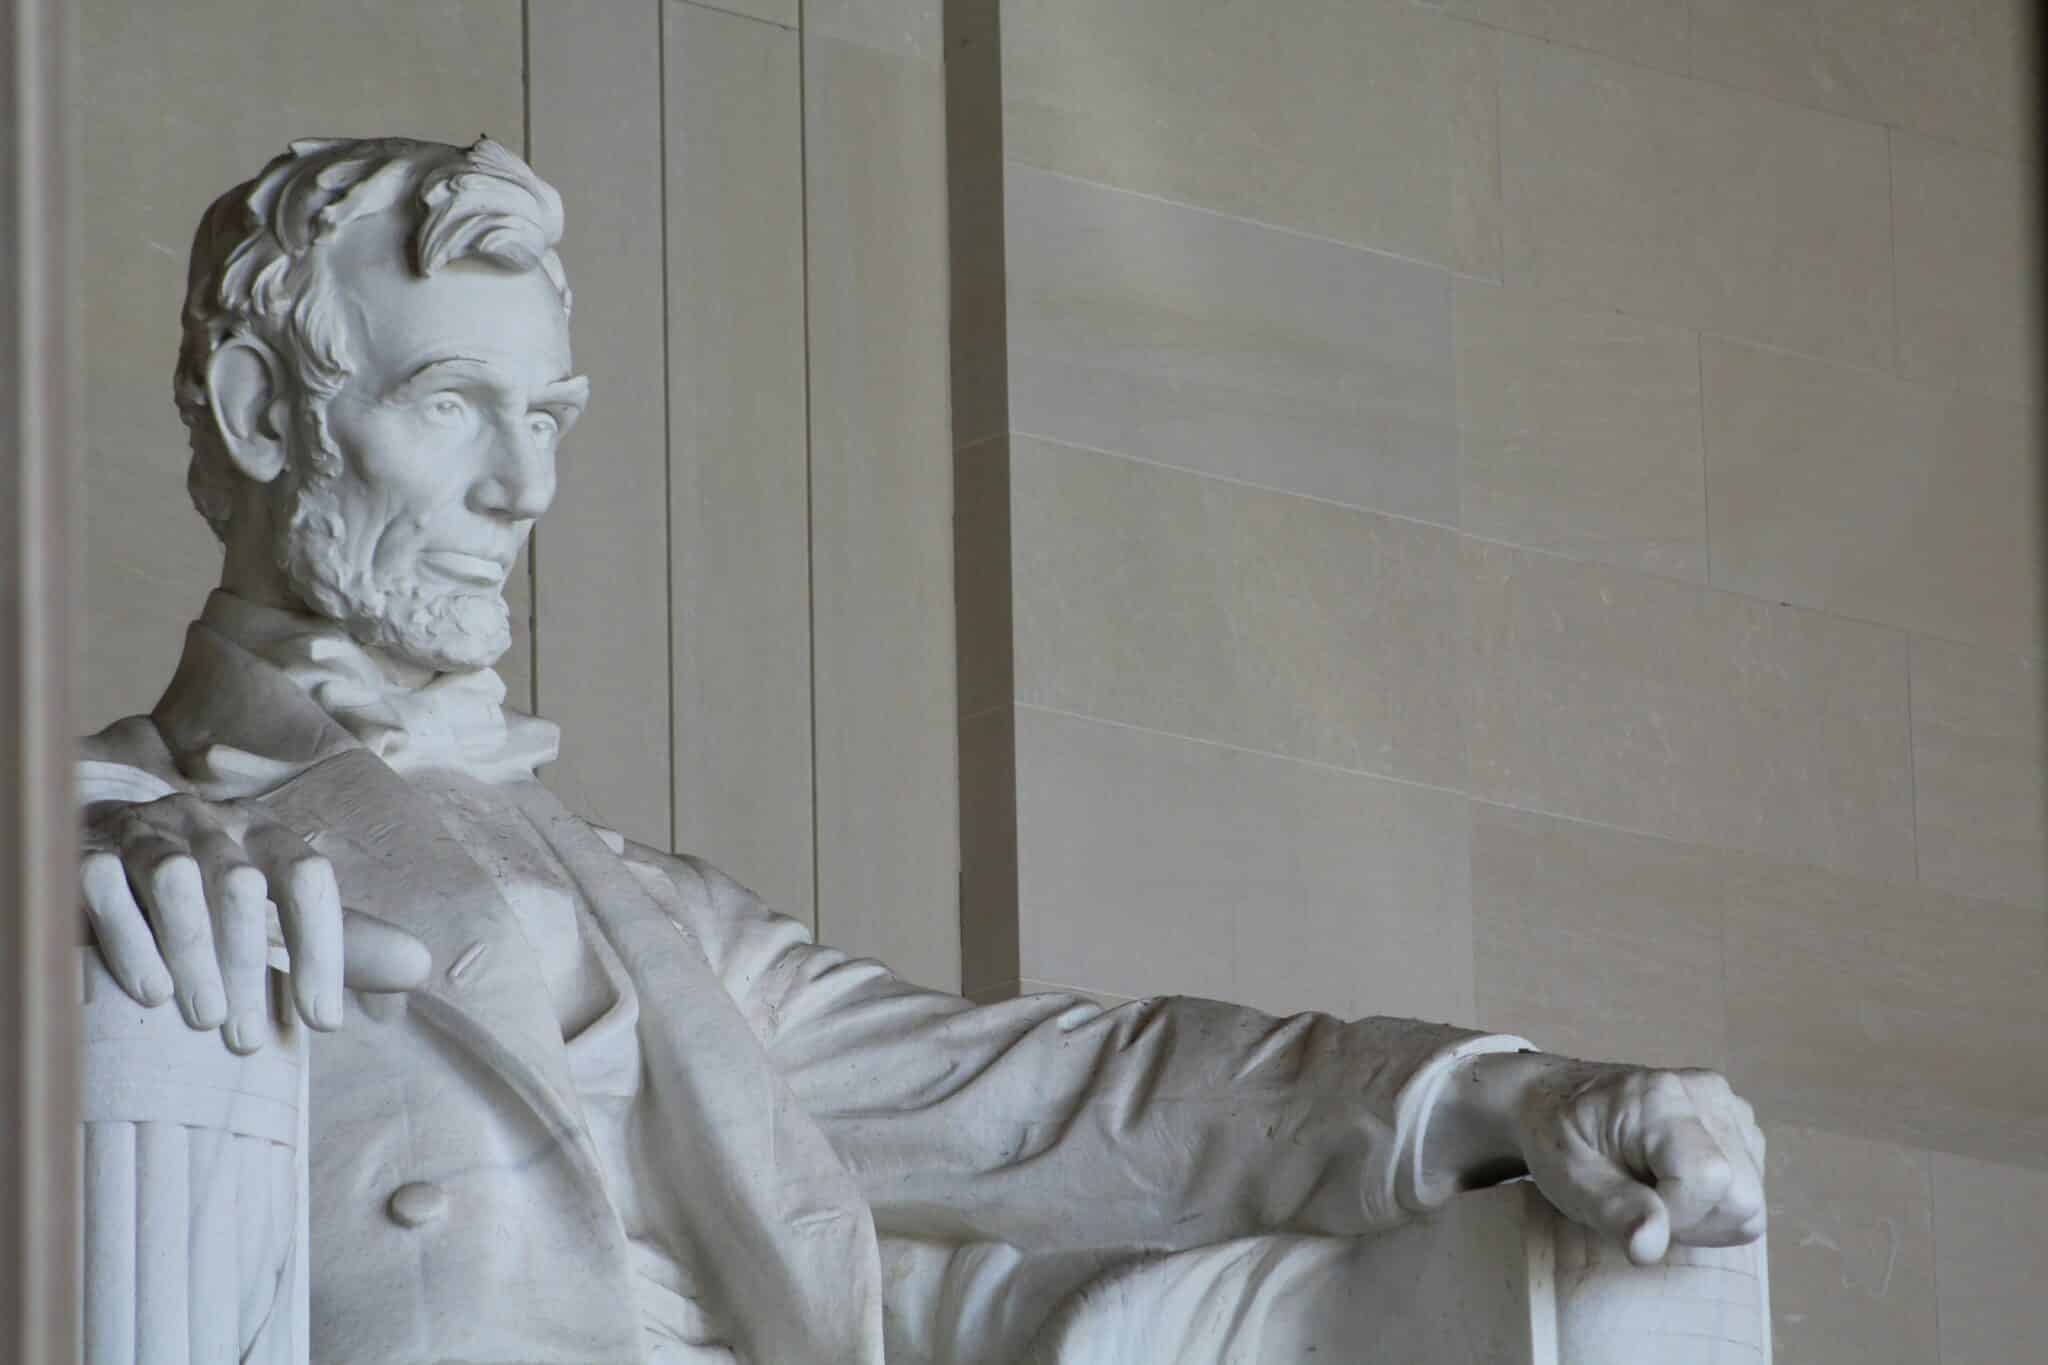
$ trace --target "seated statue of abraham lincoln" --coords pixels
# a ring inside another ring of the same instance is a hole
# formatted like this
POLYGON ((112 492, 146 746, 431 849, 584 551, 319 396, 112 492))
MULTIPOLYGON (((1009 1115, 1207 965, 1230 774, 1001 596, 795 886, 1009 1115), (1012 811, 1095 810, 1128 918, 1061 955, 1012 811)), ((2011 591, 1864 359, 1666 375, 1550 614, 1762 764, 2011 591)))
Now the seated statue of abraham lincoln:
POLYGON ((504 579, 556 490, 558 453, 591 395, 572 364, 560 197, 505 147, 387 139, 302 141, 210 206, 192 248, 174 393, 190 435, 192 500, 224 544, 224 566, 160 703, 89 738, 81 766, 86 910, 107 969, 124 993, 246 1053, 262 1044, 269 925, 288 947, 290 1000, 311 1030, 311 1356, 334 1365, 738 1361, 761 1365, 997 1365, 1287 1360, 1318 1300, 1345 1296, 1343 1241, 1395 1227, 1470 1189, 1526 1175, 1569 1217, 1621 1239, 1640 1263, 1679 1243, 1733 1245, 1761 1234, 1760 1140, 1749 1109, 1716 1074, 1569 1061, 1514 1038, 1395 1018, 1276 1017, 1199 998, 1162 998, 1111 1008, 1053 993, 979 1006, 826 947, 705 862, 630 843, 566 810, 534 777, 558 752, 554 725, 507 709, 494 664, 511 642, 504 579))

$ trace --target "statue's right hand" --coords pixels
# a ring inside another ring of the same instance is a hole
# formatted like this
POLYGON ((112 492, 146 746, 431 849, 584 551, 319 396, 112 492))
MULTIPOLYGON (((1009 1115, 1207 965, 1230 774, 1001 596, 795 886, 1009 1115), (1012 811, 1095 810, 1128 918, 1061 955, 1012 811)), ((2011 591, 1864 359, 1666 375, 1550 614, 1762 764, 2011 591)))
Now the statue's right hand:
POLYGON ((227 1045, 238 1054, 255 1051, 265 1034, 268 903, 274 900, 291 965, 291 988, 299 1015, 313 1028, 330 1031, 341 1024, 343 986, 375 991, 408 991, 424 981, 432 965, 426 946, 411 935, 342 904, 331 862, 251 802, 212 803, 186 793, 144 803, 105 801, 86 807, 81 878, 87 916, 110 972, 131 997, 152 1008, 173 997, 192 1029, 222 1029, 227 1045))

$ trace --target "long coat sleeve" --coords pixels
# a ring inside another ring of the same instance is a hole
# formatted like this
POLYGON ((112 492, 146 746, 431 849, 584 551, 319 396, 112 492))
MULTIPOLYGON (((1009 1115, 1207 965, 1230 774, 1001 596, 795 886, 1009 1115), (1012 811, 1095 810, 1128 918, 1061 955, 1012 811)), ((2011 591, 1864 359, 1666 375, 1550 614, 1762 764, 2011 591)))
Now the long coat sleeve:
POLYGON ((1419 1174, 1423 1129, 1435 1088, 1460 1056, 1527 1046, 1521 1040, 1410 1020, 1302 1014, 1283 1019, 1209 1000, 1169 997, 1107 1009, 1071 995, 1041 994, 984 1006, 902 981, 881 964, 813 944, 803 925, 767 910, 750 892, 703 863, 633 846, 626 857, 699 943, 797 1096, 859 1181, 882 1233, 953 1241, 996 1240, 1032 1250, 1110 1245, 1179 1248, 1264 1232, 1356 1234, 1392 1225, 1438 1204, 1449 1192, 1424 1188, 1419 1174))

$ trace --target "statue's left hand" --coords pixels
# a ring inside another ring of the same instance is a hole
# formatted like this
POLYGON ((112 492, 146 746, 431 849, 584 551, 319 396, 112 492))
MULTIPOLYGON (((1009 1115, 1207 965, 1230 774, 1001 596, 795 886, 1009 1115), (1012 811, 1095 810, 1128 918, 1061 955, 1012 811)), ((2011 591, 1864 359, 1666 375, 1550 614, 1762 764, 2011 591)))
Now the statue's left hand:
POLYGON ((1524 1161, 1542 1193, 1568 1217, 1616 1236, 1636 1265, 1660 1262, 1671 1244, 1730 1246, 1754 1241, 1765 1230, 1764 1141, 1752 1110, 1717 1072, 1702 1070, 1660 1070, 1544 1057, 1518 1089, 1512 1123, 1524 1161))

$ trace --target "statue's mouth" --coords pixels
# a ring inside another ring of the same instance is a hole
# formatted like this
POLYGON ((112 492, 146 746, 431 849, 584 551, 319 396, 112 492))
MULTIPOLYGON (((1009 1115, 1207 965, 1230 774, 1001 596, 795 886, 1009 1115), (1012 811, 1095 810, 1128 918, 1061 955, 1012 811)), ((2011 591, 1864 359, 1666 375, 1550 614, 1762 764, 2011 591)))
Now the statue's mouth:
POLYGON ((428 550, 420 556, 421 564, 441 576, 471 585, 495 588, 502 585, 510 569, 510 560, 446 549, 428 550))

